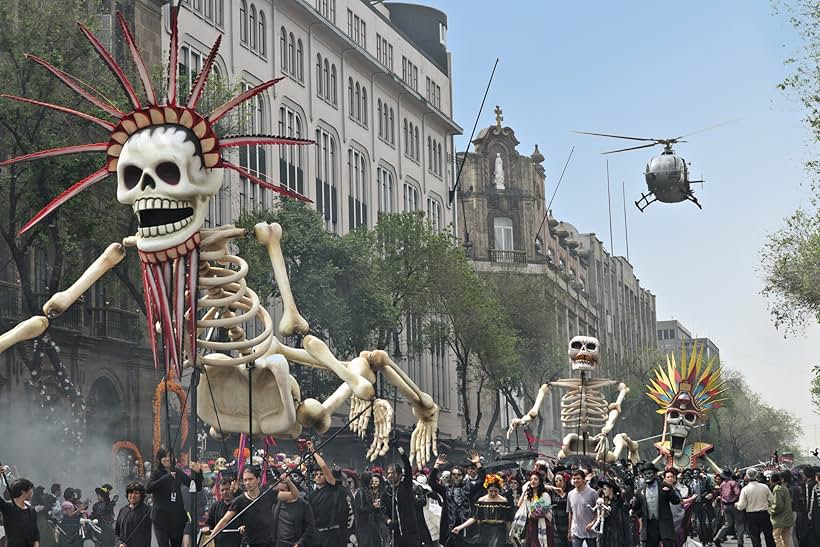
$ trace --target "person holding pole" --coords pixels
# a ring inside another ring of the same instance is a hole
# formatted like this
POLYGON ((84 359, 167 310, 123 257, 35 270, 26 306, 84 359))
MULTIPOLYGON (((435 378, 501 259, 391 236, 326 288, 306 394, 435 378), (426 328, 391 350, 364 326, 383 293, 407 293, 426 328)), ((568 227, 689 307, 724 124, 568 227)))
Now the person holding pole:
POLYGON ((40 547, 40 538, 35 509, 27 503, 31 501, 34 491, 34 485, 30 480, 23 478, 17 479, 9 486, 5 468, 0 464, 0 474, 6 487, 9 491, 12 501, 10 502, 0 496, 0 509, 2 513, 8 547, 40 547))

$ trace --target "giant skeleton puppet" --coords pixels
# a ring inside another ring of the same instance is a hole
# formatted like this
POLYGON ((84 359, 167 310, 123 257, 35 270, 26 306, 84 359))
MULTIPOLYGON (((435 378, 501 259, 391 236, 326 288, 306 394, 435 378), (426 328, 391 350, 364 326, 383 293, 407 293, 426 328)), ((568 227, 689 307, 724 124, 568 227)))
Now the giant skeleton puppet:
POLYGON ((599 461, 613 463, 628 455, 631 461, 638 462, 637 443, 633 441, 624 433, 616 434, 613 440, 614 448, 610 453, 608 446, 607 436, 613 429, 621 410, 621 405, 629 389, 626 385, 615 380, 590 378, 591 374, 598 368, 600 359, 600 345, 596 337, 576 336, 570 341, 568 349, 572 370, 580 372, 580 378, 561 379, 543 384, 538 391, 534 405, 523 417, 512 420, 507 433, 508 437, 518 427, 525 426, 538 416, 542 404, 552 387, 560 387, 568 390, 561 399, 561 423, 567 433, 563 439, 559 457, 578 455, 594 455, 599 461), (618 395, 615 403, 608 403, 601 391, 602 387, 618 384, 618 395))
POLYGON ((265 82, 238 95, 204 116, 195 110, 214 63, 221 39, 216 41, 186 100, 178 101, 176 68, 178 51, 177 7, 172 9, 167 97, 161 102, 152 87, 146 67, 123 16, 117 17, 146 95, 144 103, 114 58, 91 32, 80 23, 82 31, 122 85, 134 110, 125 113, 88 92, 79 80, 39 58, 28 56, 109 117, 110 121, 66 107, 10 95, 1 96, 73 115, 100 126, 111 134, 107 142, 68 146, 21 156, 0 163, 0 167, 19 162, 77 153, 99 153, 107 156, 103 167, 65 190, 21 228, 22 234, 66 201, 110 175, 117 174, 117 201, 131 206, 139 221, 137 234, 111 244, 71 287, 53 296, 43 307, 44 316, 31 317, 0 337, 0 353, 16 343, 43 335, 51 320, 61 314, 106 273, 123 259, 127 247, 136 247, 140 256, 149 334, 156 367, 162 361, 167 376, 180 373, 183 367, 195 366, 206 373, 197 390, 200 397, 214 399, 199 406, 198 415, 211 426, 211 434, 249 432, 283 438, 296 438, 305 426, 324 433, 330 426, 332 413, 350 398, 351 429, 363 437, 372 417, 375 434, 367 456, 374 459, 388 450, 392 409, 386 401, 375 398, 375 373, 380 373, 410 401, 418 421, 411 438, 411 455, 421 466, 434 452, 439 408, 383 351, 364 352, 349 362, 339 362, 321 339, 308 335, 308 324, 300 315, 292 295, 280 243, 282 228, 277 224, 259 223, 250 234, 232 226, 202 229, 208 205, 223 181, 223 168, 231 169, 267 189, 301 199, 306 199, 258 178, 222 156, 226 148, 248 145, 307 145, 312 141, 272 136, 239 136, 218 138, 213 125, 236 107, 273 86, 282 78, 265 82), (255 292, 246 285, 247 262, 230 251, 232 239, 253 236, 267 250, 285 310, 278 329, 281 336, 303 335, 303 348, 286 347, 277 340, 271 318, 255 292), (288 361, 330 371, 345 382, 324 402, 302 397, 298 383, 289 373, 288 361), (257 320, 264 326, 262 333, 248 340, 244 328, 257 320), (249 374, 255 370, 252 380, 253 409, 249 410, 249 374), (228 340, 213 340, 216 329, 225 329, 228 340))
POLYGON ((673 467, 678 470, 700 467, 703 459, 715 473, 721 473, 721 468, 707 455, 714 449, 714 445, 689 439, 692 429, 704 422, 709 411, 720 407, 722 399, 717 398, 727 389, 721 377, 721 367, 715 365, 714 358, 703 364, 703 345, 699 349, 695 344, 688 359, 685 346, 681 348, 680 365, 676 362, 674 354, 667 356, 666 366, 660 365, 655 371, 655 376, 647 387, 647 395, 660 407, 657 412, 664 415, 664 423, 661 441, 655 445, 659 452, 653 463, 664 461, 666 467, 673 467))

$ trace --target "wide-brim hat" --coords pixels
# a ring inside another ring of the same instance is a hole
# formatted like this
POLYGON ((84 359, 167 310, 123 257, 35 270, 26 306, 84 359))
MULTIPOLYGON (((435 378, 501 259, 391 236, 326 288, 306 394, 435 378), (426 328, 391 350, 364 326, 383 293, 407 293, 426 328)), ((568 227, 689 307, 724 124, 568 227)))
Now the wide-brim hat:
POLYGON ((727 469, 725 469, 720 472, 720 477, 725 480, 730 480, 734 477, 733 476, 732 472, 727 469))
POLYGON ((602 478, 597 481, 598 487, 608 486, 613 489, 617 493, 621 493, 621 488, 614 480, 607 478, 602 478))
POLYGON ((640 468, 640 470, 643 474, 643 472, 650 471, 656 473, 660 472, 661 471, 652 461, 644 463, 640 468))
POLYGON ((100 495, 106 498, 109 498, 110 494, 110 493, 113 489, 112 485, 105 483, 107 484, 103 484, 101 487, 95 488, 95 490, 96 494, 100 495))

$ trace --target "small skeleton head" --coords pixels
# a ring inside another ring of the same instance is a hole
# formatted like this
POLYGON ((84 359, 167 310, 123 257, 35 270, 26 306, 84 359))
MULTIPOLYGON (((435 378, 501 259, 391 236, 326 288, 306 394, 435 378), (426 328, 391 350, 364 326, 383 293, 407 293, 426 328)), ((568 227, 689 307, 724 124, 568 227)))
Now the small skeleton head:
POLYGON ((599 360, 599 352, 600 345, 597 338, 585 336, 575 336, 569 343, 568 353, 571 361, 573 371, 588 371, 593 370, 597 367, 599 360))
POLYGON ((204 167, 199 140, 189 129, 175 125, 163 125, 143 129, 130 137, 123 146, 117 167, 117 200, 124 204, 131 205, 138 218, 137 246, 141 251, 152 252, 170 249, 185 243, 195 233, 199 230, 204 220, 209 200, 218 192, 223 178, 221 169, 208 169, 204 167))
POLYGON ((698 424, 701 418, 701 414, 694 404, 692 399, 689 384, 682 384, 681 391, 670 404, 666 411, 665 419, 666 423, 666 429, 670 436, 670 447, 674 455, 680 453, 683 449, 690 430, 698 424))

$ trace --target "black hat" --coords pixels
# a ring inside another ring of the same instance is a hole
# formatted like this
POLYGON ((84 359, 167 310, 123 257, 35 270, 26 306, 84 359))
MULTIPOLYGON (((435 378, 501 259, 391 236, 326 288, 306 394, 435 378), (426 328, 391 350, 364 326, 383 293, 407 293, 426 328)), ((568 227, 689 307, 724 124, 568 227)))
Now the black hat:
POLYGON ((652 462, 650 461, 643 464, 640 469, 641 472, 645 472, 649 471, 652 472, 657 473, 661 470, 652 462))
POLYGON ((612 479, 605 477, 598 479, 597 484, 598 487, 608 486, 613 489, 617 493, 621 493, 621 487, 612 479))
POLYGON ((97 494, 106 498, 107 500, 110 496, 110 492, 114 489, 111 485, 106 483, 100 487, 96 488, 95 489, 96 494, 97 494))
POLYGON ((720 477, 725 480, 730 480, 734 477, 733 476, 732 472, 728 469, 723 469, 720 473, 720 477))

